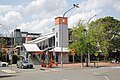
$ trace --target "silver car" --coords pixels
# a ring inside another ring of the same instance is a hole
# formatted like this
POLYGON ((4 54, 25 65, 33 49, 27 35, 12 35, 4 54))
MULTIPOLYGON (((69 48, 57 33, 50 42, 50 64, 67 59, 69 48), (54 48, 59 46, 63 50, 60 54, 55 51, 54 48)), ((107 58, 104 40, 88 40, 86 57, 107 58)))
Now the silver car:
POLYGON ((31 64, 29 61, 25 60, 22 61, 18 61, 17 64, 17 68, 24 68, 22 69, 27 68, 33 68, 32 62, 31 64))
POLYGON ((9 65, 7 64, 9 63, 0 61, 0 66, 3 67, 7 67, 9 65))

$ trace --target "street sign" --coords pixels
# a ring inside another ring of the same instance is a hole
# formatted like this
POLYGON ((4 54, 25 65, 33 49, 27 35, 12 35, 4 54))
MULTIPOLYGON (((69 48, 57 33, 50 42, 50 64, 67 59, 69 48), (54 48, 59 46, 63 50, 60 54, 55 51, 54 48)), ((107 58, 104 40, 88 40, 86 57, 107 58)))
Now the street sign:
POLYGON ((75 55, 75 48, 72 48, 71 50, 71 54, 74 55, 75 55))
POLYGON ((96 56, 98 56, 98 53, 93 54, 96 56))

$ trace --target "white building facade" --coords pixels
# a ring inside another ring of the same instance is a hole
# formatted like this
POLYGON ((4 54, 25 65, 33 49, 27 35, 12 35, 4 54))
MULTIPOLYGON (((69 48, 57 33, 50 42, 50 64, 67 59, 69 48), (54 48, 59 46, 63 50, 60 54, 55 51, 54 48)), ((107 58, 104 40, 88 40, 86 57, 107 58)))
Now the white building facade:
POLYGON ((53 56, 55 56, 57 62, 60 63, 61 63, 61 49, 62 51, 62 56, 63 54, 62 58, 63 57, 62 59, 63 63, 69 63, 69 57, 68 42, 68 21, 67 17, 61 18, 63 17, 59 17, 55 18, 55 28, 54 32, 49 33, 42 36, 34 40, 29 41, 26 43, 31 44, 37 44, 37 45, 41 51, 45 51, 42 53, 38 54, 36 54, 37 58, 39 58, 39 60, 43 59, 41 58, 43 54, 44 53, 46 53, 46 51, 51 54, 51 52, 53 56), (62 46, 62 50, 61 48, 62 46))

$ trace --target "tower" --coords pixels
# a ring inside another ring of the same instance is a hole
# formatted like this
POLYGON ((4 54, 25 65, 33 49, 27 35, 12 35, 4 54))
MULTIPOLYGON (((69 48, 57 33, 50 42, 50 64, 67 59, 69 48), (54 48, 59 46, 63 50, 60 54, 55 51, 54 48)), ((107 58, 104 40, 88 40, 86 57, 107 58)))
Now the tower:
POLYGON ((14 44, 17 45, 22 45, 22 34, 20 29, 16 29, 15 31, 14 29, 14 36, 15 40, 14 38, 14 44))
POLYGON ((55 47, 68 47, 68 18, 66 17, 62 18, 64 17, 59 17, 55 18, 55 47))

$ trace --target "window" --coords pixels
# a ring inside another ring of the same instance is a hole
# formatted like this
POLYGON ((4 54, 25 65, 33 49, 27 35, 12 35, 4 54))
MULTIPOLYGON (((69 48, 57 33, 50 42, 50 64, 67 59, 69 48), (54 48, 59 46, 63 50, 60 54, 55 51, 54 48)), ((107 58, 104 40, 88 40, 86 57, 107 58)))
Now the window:
POLYGON ((56 38, 58 38, 58 32, 56 32, 56 38))
POLYGON ((58 47, 58 42, 56 42, 56 47, 58 47))
POLYGON ((63 23, 65 22, 64 18, 63 21, 62 19, 63 23))
POLYGON ((64 17, 63 19, 62 17, 61 22, 64 23, 65 21, 64 17))

